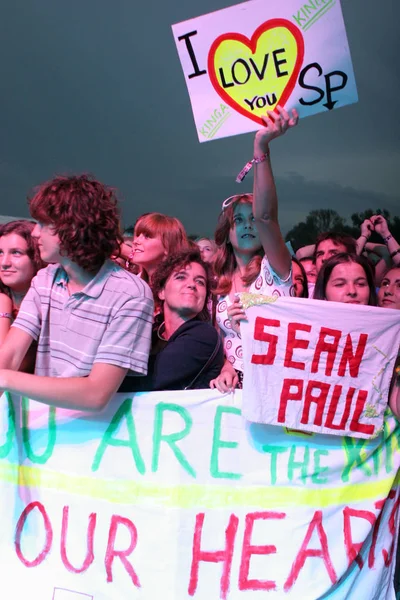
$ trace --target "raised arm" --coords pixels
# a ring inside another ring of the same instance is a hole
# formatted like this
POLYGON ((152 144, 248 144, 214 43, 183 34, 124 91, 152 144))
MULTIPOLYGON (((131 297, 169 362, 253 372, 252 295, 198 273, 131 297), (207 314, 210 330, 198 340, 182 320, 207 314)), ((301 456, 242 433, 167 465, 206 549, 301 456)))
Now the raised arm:
POLYGON ((388 224, 385 218, 381 215, 374 215, 370 218, 373 224, 376 232, 381 236, 386 246, 391 259, 396 266, 400 264, 400 245, 391 233, 389 229, 388 224))
POLYGON ((357 241, 357 255, 361 255, 370 237, 373 230, 374 230, 374 226, 371 220, 367 218, 362 222, 360 229, 360 235, 357 241))
POLYGON ((259 130, 256 134, 254 142, 254 158, 259 159, 267 155, 263 161, 254 163, 253 213, 262 245, 272 268, 283 281, 289 276, 291 268, 291 256, 285 244, 278 222, 278 203, 276 189, 269 156, 269 143, 274 139, 282 135, 289 129, 298 124, 298 113, 294 109, 291 116, 282 108, 278 106, 275 111, 268 111, 268 117, 263 117, 265 127, 259 130))

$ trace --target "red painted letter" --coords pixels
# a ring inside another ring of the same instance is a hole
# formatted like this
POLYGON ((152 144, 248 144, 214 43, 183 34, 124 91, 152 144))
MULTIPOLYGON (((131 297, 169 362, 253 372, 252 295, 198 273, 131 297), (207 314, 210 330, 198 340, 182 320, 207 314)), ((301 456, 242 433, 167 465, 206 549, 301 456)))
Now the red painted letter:
POLYGON ((280 327, 280 321, 260 317, 256 317, 255 323, 254 336, 255 340, 268 342, 269 345, 267 354, 260 355, 256 354, 253 354, 251 361, 254 364, 270 365, 274 363, 278 338, 277 336, 265 332, 264 329, 266 326, 273 327, 280 327))
POLYGON ((309 325, 298 323, 290 323, 288 326, 288 333, 287 344, 284 363, 285 367, 298 369, 305 370, 305 363, 301 362, 293 361, 293 352, 295 348, 307 349, 309 345, 309 340, 301 339, 296 338, 296 331, 302 331, 311 332, 311 326, 309 325))
POLYGON ((276 589, 276 583, 271 580, 248 579, 251 555, 267 555, 276 553, 276 549, 275 545, 255 546, 251 545, 251 537, 255 520, 283 519, 286 517, 286 513, 268 512, 255 512, 246 515, 245 524, 245 529, 243 541, 242 554, 239 575, 239 590, 269 590, 276 589))
POLYGON ((341 385, 335 385, 333 391, 326 419, 325 426, 328 428, 335 430, 343 430, 345 427, 351 412, 352 400, 355 392, 355 388, 349 388, 346 396, 345 405, 343 413, 341 420, 339 424, 334 424, 333 420, 334 420, 341 395, 343 389, 341 385))
POLYGON ((363 357, 368 337, 368 334, 361 334, 359 340, 355 354, 353 353, 353 349, 351 336, 352 335, 348 334, 346 340, 345 346, 338 370, 338 376, 345 376, 347 364, 349 365, 349 370, 350 376, 354 378, 358 377, 360 365, 363 357))
POLYGON ((115 557, 118 557, 121 561, 130 577, 133 583, 137 587, 141 587, 139 579, 132 566, 127 559, 127 558, 133 551, 136 546, 137 540, 137 530, 133 523, 128 519, 114 514, 111 519, 108 541, 105 558, 105 565, 107 576, 107 582, 113 582, 112 569, 112 564, 115 557), (128 529, 131 536, 131 542, 129 546, 126 550, 115 550, 114 546, 118 527, 120 524, 125 526, 128 529))
POLYGON ((93 543, 94 533, 96 525, 96 513, 90 514, 88 528, 86 534, 86 543, 87 545, 86 556, 82 565, 79 569, 75 567, 69 562, 66 551, 66 542, 68 526, 69 512, 69 507, 64 505, 61 532, 61 549, 60 547, 61 558, 64 565, 70 572, 77 573, 81 573, 86 571, 92 563, 94 559, 93 543))
POLYGON ((304 383, 303 380, 297 379, 284 379, 280 399, 280 404, 278 414, 278 422, 284 423, 286 418, 286 410, 288 401, 301 401, 303 393, 303 387, 304 383), (292 392, 291 389, 292 386, 298 388, 292 392))
POLYGON ((364 390, 359 390, 356 403, 352 419, 350 423, 350 430, 353 431, 361 432, 367 435, 371 435, 374 433, 375 427, 373 424, 363 424, 359 422, 359 418, 364 410, 365 403, 368 397, 368 392, 364 390))
POLYGON ((294 562, 288 578, 284 585, 284 591, 289 591, 296 581, 300 572, 304 565, 306 558, 313 557, 322 558, 324 565, 333 584, 338 580, 329 554, 327 536, 322 524, 322 511, 316 511, 307 531, 305 538, 298 554, 294 562), (315 528, 321 545, 321 549, 308 549, 307 547, 314 531, 315 528))
MULTIPOLYGON (((388 497, 384 499, 376 501, 374 504, 376 509, 380 511, 378 515, 373 529, 371 546, 368 557, 368 565, 370 569, 375 567, 375 552, 378 539, 380 531, 380 527, 382 518, 383 510, 386 510, 385 504, 395 497, 395 490, 390 490, 388 497)), ((385 559, 384 551, 383 549, 382 552, 385 559)))
POLYGON ((316 407, 314 420, 311 423, 320 426, 322 422, 325 406, 330 387, 330 384, 316 381, 309 381, 306 390, 303 410, 301 420, 301 424, 310 424, 310 414, 311 403, 315 403, 316 407), (314 396, 312 392, 316 389, 319 393, 314 396))
POLYGON ((325 373, 328 377, 331 375, 339 344, 342 333, 341 331, 322 327, 319 336, 315 351, 311 369, 311 373, 317 373, 319 369, 319 362, 323 353, 327 353, 325 369, 325 373), (327 337, 333 337, 333 341, 326 341, 327 337))
POLYGON ((225 531, 225 546, 224 550, 216 551, 207 551, 201 550, 201 539, 205 513, 200 513, 196 515, 195 529, 193 541, 192 560, 190 579, 188 590, 189 595, 193 596, 196 592, 198 581, 199 565, 200 561, 214 563, 223 562, 223 567, 220 585, 221 600, 226 600, 230 585, 230 577, 235 538, 237 531, 239 520, 233 513, 230 517, 228 525, 225 531))
POLYGON ((349 567, 354 560, 361 570, 363 568, 364 562, 359 552, 365 540, 359 543, 354 543, 352 538, 351 525, 351 517, 366 519, 373 527, 375 522, 375 514, 369 511, 353 509, 346 506, 343 512, 344 520, 344 538, 349 567))
POLYGON ((36 501, 28 504, 21 514, 16 526, 15 541, 16 553, 21 562, 27 567, 34 567, 39 565, 45 559, 51 548, 53 536, 53 533, 50 521, 44 507, 41 503, 36 501), (43 517, 44 527, 46 534, 46 541, 43 549, 36 558, 31 561, 27 560, 23 555, 21 549, 21 534, 28 516, 36 507, 43 517))

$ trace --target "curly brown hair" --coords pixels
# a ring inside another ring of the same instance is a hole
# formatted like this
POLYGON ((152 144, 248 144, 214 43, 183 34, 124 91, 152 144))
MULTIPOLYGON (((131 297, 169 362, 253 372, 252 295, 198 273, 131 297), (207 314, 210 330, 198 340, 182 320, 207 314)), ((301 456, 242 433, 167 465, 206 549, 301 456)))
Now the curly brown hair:
POLYGON ((206 301, 202 311, 196 317, 203 321, 210 321, 210 315, 207 301, 210 297, 212 286, 212 279, 211 270, 208 264, 201 259, 200 251, 197 249, 190 249, 169 255, 166 259, 159 264, 151 279, 150 285, 153 293, 156 311, 158 310, 160 315, 158 319, 162 320, 163 316, 163 302, 159 298, 159 294, 164 288, 168 280, 173 273, 188 266, 192 263, 196 263, 202 266, 206 275, 206 301))
POLYGON ((43 224, 51 224, 59 237, 61 254, 66 256, 80 267, 89 272, 97 272, 108 258, 119 253, 119 247, 122 242, 122 237, 120 227, 120 217, 117 205, 117 200, 114 189, 102 184, 90 175, 83 174, 78 176, 57 176, 52 180, 41 185, 29 201, 31 216, 43 224))
MULTIPOLYGON (((238 204, 252 204, 253 195, 249 193, 232 196, 232 202, 220 213, 215 234, 215 242, 217 246, 217 250, 212 263, 214 272, 218 279, 218 281, 215 291, 216 294, 224 296, 230 293, 232 286, 232 277, 234 272, 237 267, 237 261, 231 244, 229 240, 230 232, 234 225, 234 213, 235 209, 238 204)), ((261 246, 247 265, 243 279, 243 283, 247 286, 255 281, 259 273, 264 250, 261 246)))
MULTIPOLYGON (((35 274, 47 265, 41 259, 38 244, 36 238, 33 238, 31 234, 35 226, 34 222, 27 220, 14 220, 0 226, 0 238, 7 235, 14 234, 18 235, 27 242, 27 254, 33 264, 35 274)), ((10 296, 11 296, 10 289, 0 281, 0 291, 10 296)))

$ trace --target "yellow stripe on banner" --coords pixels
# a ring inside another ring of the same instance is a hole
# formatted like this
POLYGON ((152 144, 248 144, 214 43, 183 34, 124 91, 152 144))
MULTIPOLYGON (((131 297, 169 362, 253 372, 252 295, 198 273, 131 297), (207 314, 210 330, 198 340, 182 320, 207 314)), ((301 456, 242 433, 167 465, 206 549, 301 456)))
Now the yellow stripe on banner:
POLYGON ((187 509, 192 508, 233 508, 238 507, 263 509, 282 508, 296 506, 319 508, 385 498, 392 487, 399 479, 388 478, 368 483, 348 484, 336 487, 304 488, 292 486, 246 486, 238 487, 209 484, 193 484, 169 486, 120 480, 105 479, 61 473, 41 468, 0 463, 0 481, 23 486, 50 490, 99 499, 118 504, 153 505, 166 507, 187 509))

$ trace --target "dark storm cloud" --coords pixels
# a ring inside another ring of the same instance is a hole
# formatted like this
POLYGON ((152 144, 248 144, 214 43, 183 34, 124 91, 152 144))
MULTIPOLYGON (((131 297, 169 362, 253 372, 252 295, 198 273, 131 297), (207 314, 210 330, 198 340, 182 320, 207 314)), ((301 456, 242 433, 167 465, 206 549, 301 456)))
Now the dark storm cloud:
MULTIPOLYGON (((238 188, 234 177, 252 153, 252 134, 202 144, 198 143, 186 88, 170 27, 174 23, 227 6, 231 3, 205 1, 200 5, 193 0, 177 0, 172 3, 145 3, 101 0, 73 1, 25 0, 22 11, 20 3, 3 4, 0 49, 2 58, 3 88, 1 97, 0 176, 1 210, 2 214, 27 215, 26 197, 33 186, 59 172, 92 172, 106 182, 117 187, 123 199, 124 224, 130 224, 141 212, 159 210, 181 217, 190 233, 212 233, 223 198, 251 187, 251 176, 238 188)), ((342 1, 360 99, 357 105, 304 120, 297 129, 273 144, 272 152, 281 206, 280 213, 283 231, 288 229, 312 209, 334 207, 344 216, 368 208, 385 207, 396 213, 397 190, 400 182, 399 170, 394 166, 398 158, 399 124, 397 107, 400 85, 397 65, 399 5, 389 0, 371 6, 363 0, 342 1)))

